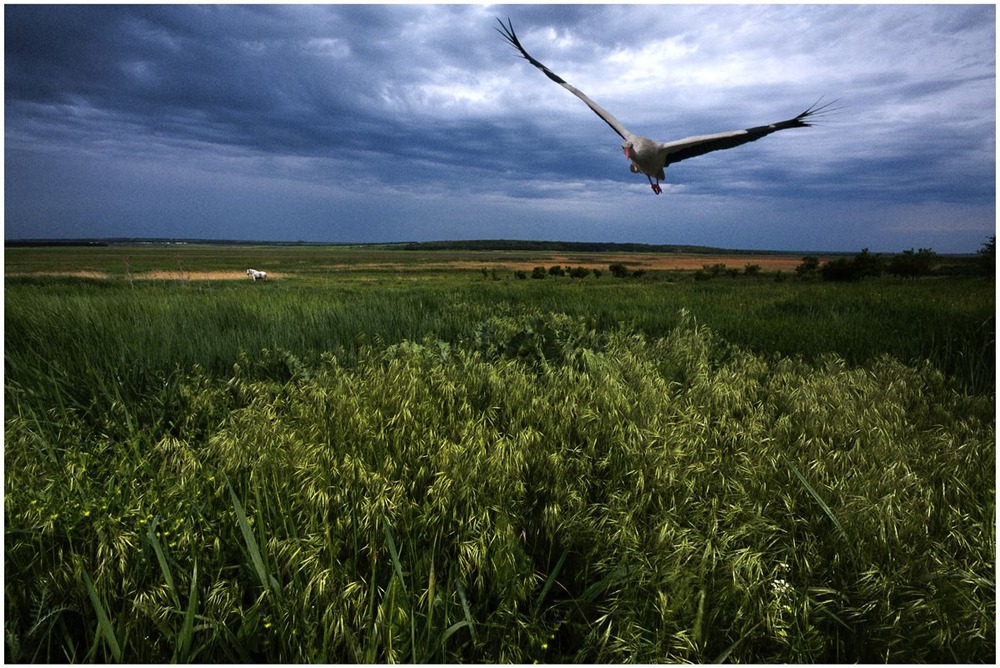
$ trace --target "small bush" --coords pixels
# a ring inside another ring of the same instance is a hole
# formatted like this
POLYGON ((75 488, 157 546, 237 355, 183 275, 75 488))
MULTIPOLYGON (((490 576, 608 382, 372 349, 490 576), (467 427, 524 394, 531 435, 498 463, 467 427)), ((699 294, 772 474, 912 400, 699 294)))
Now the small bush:
POLYGON ((989 276, 995 276, 996 271, 995 262, 995 245, 996 237, 992 235, 987 242, 983 244, 977 252, 978 256, 978 267, 979 273, 989 276))
POLYGON ((913 278, 930 275, 937 255, 932 249, 922 248, 915 252, 912 248, 895 255, 889 262, 888 271, 895 276, 913 278))
POLYGON ((818 275, 820 262, 818 257, 812 256, 804 256, 802 261, 795 269, 797 276, 801 279, 808 279, 816 277, 818 275))
POLYGON ((859 280, 860 276, 853 261, 847 258, 838 258, 824 264, 820 271, 823 280, 832 281, 852 281, 859 280))
POLYGON ((878 277, 884 272, 885 263, 880 254, 871 254, 866 247, 853 258, 838 258, 824 264, 819 271, 824 281, 857 281, 869 277, 878 277))
POLYGON ((861 279, 869 277, 877 277, 882 275, 885 271, 886 263, 883 257, 879 254, 873 254, 869 252, 868 248, 864 248, 853 260, 855 274, 861 279))
POLYGON ((712 277, 718 276, 726 271, 727 267, 725 263, 716 263, 714 264, 707 264, 703 265, 703 270, 712 277))

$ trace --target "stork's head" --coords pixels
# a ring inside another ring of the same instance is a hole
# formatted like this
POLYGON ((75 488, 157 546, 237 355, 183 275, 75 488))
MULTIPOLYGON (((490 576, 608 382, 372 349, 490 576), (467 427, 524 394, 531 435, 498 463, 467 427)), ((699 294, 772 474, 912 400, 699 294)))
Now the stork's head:
POLYGON ((632 141, 625 141, 622 145, 623 153, 627 159, 632 160, 633 146, 632 141))

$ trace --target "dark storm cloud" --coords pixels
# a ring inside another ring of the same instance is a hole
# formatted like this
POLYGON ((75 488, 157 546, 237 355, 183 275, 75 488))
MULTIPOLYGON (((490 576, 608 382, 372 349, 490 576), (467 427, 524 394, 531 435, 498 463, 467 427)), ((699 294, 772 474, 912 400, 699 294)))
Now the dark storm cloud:
MULTIPOLYGON (((581 238, 732 244, 714 234, 704 211, 724 218, 739 199, 769 202, 773 211, 812 205, 822 218, 841 201, 866 203, 872 212, 894 204, 941 218, 941 203, 959 202, 980 212, 964 235, 980 238, 995 213, 995 9, 991 6, 607 6, 265 5, 5 6, 5 10, 6 236, 58 236, 73 233, 174 235, 351 240, 424 238, 427 234, 581 238), (644 180, 629 173, 615 136, 591 111, 520 58, 494 33, 495 17, 511 17, 523 42, 541 61, 599 101, 632 130, 663 140, 757 125, 792 116, 819 98, 840 98, 844 110, 821 127, 778 134, 744 147, 680 163, 668 169, 665 196, 654 198, 644 180), (669 228, 649 224, 666 216, 673 222, 669 228)), ((770 236, 754 246, 786 247, 796 239, 760 223, 770 236)))
POLYGON ((349 111, 357 104, 345 99, 351 87, 363 98, 349 62, 337 69, 321 67, 337 44, 309 43, 324 37, 322 26, 298 18, 302 30, 293 31, 277 9, 254 7, 100 7, 8 7, 6 29, 8 46, 6 88, 9 104, 46 113, 51 124, 71 125, 75 115, 92 114, 96 120, 79 128, 84 140, 113 137, 123 130, 195 141, 291 152, 318 152, 341 144, 355 118, 349 111))

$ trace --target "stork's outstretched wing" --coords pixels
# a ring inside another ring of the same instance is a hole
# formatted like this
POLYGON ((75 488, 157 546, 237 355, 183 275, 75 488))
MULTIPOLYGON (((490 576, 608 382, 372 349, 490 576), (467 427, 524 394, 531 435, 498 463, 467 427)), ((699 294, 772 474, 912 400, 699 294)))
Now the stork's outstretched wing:
POLYGON ((549 79, 565 88, 584 102, 599 116, 619 135, 626 140, 630 139, 632 135, 615 117, 594 102, 583 93, 550 70, 543 64, 535 59, 523 48, 516 35, 509 18, 506 26, 501 19, 497 18, 500 27, 495 29, 505 38, 508 43, 519 51, 521 55, 533 65, 544 73, 549 79))
POLYGON ((625 141, 622 145, 623 152, 630 162, 630 171, 647 175, 654 194, 661 194, 660 180, 664 179, 664 168, 670 164, 718 150, 728 149, 753 141, 777 131, 800 127, 809 127, 815 119, 824 113, 832 113, 831 103, 821 105, 817 102, 794 118, 767 125, 741 130, 687 138, 669 142, 660 142, 632 134, 613 116, 580 91, 568 83, 530 55, 519 42, 509 18, 506 24, 498 18, 499 27, 497 31, 527 60, 546 75, 551 80, 568 90, 584 102, 614 130, 625 141))
POLYGON ((836 101, 820 105, 818 102, 794 118, 763 126, 702 136, 695 136, 660 144, 660 153, 665 156, 665 166, 714 151, 732 148, 755 140, 781 130, 811 126, 813 121, 825 112, 833 111, 832 106, 836 101))

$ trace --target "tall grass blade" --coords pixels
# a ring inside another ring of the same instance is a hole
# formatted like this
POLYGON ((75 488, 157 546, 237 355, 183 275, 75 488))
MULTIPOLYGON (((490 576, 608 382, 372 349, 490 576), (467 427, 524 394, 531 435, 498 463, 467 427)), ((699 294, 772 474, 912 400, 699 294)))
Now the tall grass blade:
MULTIPOLYGON (((265 590, 272 591, 272 579, 269 575, 265 566, 264 561, 255 536, 243 508, 232 487, 227 481, 231 497, 237 517, 237 521, 252 561, 253 566, 258 579, 265 590)), ((279 593, 275 588, 275 594, 279 593)))
POLYGON ((692 635, 695 644, 700 648, 702 645, 702 639, 705 604, 707 591, 704 587, 700 590, 696 617, 692 635))
MULTIPOLYGON (((386 524, 384 530, 394 570, 398 578, 405 597, 409 597, 401 564, 398 551, 389 528, 386 524)), ((412 608, 409 615, 410 621, 411 659, 415 663, 417 659, 416 652, 416 617, 412 608)))
POLYGON ((533 616, 537 618, 537 616, 545 599, 552 587, 556 582, 557 578, 565 563, 569 552, 564 552, 548 576, 538 597, 535 602, 533 616))
POLYGON ((433 548, 428 578, 427 595, 427 616, 425 622, 425 626, 423 642, 426 647, 430 647, 430 636, 433 625, 436 579, 433 556, 433 548))
POLYGON ((107 615, 104 607, 90 577, 85 570, 82 574, 91 601, 98 618, 98 629, 99 633, 106 641, 116 662, 122 662, 122 651, 113 628, 107 615))
POLYGON ((170 594, 175 604, 177 610, 181 609, 180 599, 169 567, 164 549, 155 530, 160 518, 156 517, 149 525, 147 532, 147 540, 151 545, 153 549, 170 594))
POLYGON ((175 654, 175 660, 179 660, 179 662, 187 663, 191 661, 190 651, 194 632, 194 624, 196 612, 198 604, 198 566, 197 559, 194 560, 188 603, 188 608, 185 613, 184 620, 178 642, 177 650, 175 654))
POLYGON ((620 566, 612 570, 608 575, 588 586, 581 595, 577 599, 578 603, 588 605, 598 598, 597 597, 607 590, 613 585, 626 578, 628 574, 628 568, 620 566))
POLYGON ((462 604, 465 617, 472 637, 474 642, 476 641, 476 634, 475 625, 471 613, 465 588, 461 581, 457 581, 456 583, 459 596, 462 604))
POLYGON ((454 633, 463 628, 468 627, 473 636, 475 634, 472 622, 467 619, 456 622, 447 628, 442 635, 440 642, 443 645, 454 633))
POLYGON ((398 552, 393 538, 388 526, 384 526, 384 531, 393 567, 403 589, 405 594, 407 591, 405 580, 398 552))
POLYGON ((830 519, 847 546, 851 546, 851 542, 845 530, 829 506, 798 469, 794 465, 789 462, 788 465, 805 489, 817 503, 824 513, 830 519))
POLYGON ((376 566, 374 553, 373 552, 369 580, 368 602, 366 618, 371 626, 367 645, 365 649, 362 662, 365 663, 373 663, 375 658, 380 627, 378 623, 378 609, 375 602, 377 589, 376 580, 376 566))
POLYGON ((762 622, 758 622, 720 654, 707 663, 716 664, 720 664, 726 661, 730 654, 741 644, 750 637, 751 634, 760 626, 762 622))

